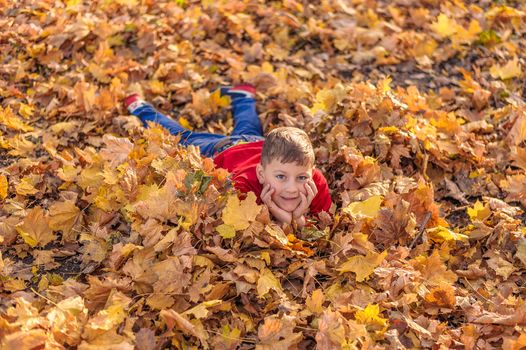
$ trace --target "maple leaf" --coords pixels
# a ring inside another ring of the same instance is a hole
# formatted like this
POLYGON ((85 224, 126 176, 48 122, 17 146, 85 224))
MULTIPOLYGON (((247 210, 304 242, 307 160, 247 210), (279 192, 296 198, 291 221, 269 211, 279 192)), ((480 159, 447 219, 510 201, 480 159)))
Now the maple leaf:
POLYGON ((456 303, 455 294, 455 289, 451 284, 444 283, 433 288, 426 294, 425 299, 428 302, 440 307, 450 308, 454 308, 456 303))
POLYGON ((261 210, 261 206, 256 204, 256 197, 253 192, 249 192, 244 200, 240 201, 236 195, 229 196, 225 207, 222 214, 224 225, 229 225, 235 230, 243 230, 249 227, 250 223, 254 220, 261 210))
POLYGON ((442 13, 437 17, 437 21, 430 25, 433 31, 443 38, 451 36, 457 32, 458 25, 454 19, 451 19, 442 13))
POLYGON ((354 256, 350 258, 336 269, 338 271, 342 274, 346 272, 354 272, 356 275, 356 281, 361 282, 368 278, 374 271, 374 269, 380 265, 383 261, 387 255, 387 250, 379 254, 372 251, 368 251, 365 257, 360 255, 354 256))
POLYGON ((20 235, 29 246, 33 247, 40 246, 44 246, 55 239, 55 234, 54 236, 53 231, 49 226, 49 217, 45 216, 45 212, 41 207, 36 207, 31 209, 21 224, 16 225, 16 229, 20 235))
POLYGON ((32 126, 26 124, 21 120, 15 116, 13 112, 9 106, 4 109, 1 105, 0 107, 0 123, 11 129, 24 132, 32 131, 34 130, 32 126))
POLYGON ((439 226, 432 228, 428 229, 427 231, 429 238, 437 242, 452 241, 456 241, 460 240, 464 241, 468 239, 468 236, 460 233, 455 232, 444 227, 439 225, 439 226))
POLYGON ((264 268, 261 272, 257 284, 257 292, 259 297, 262 298, 269 293, 270 290, 274 290, 281 294, 283 291, 280 282, 272 272, 270 269, 264 268))
POLYGON ((256 347, 257 350, 270 350, 274 349, 279 350, 283 349, 284 350, 289 349, 299 343, 303 337, 301 332, 297 333, 293 332, 295 326, 294 317, 285 315, 280 319, 275 316, 266 317, 264 323, 258 328, 258 337, 260 342, 256 347))
POLYGON ((375 195, 363 201, 350 203, 347 207, 343 208, 342 211, 358 219, 365 218, 374 218, 377 216, 384 197, 379 195, 375 195))
POLYGON ((442 283, 450 284, 454 283, 457 279, 457 275, 452 271, 448 270, 445 264, 443 263, 437 250, 434 250, 430 257, 422 256, 417 257, 411 262, 415 267, 416 269, 420 271, 424 280, 425 281, 432 285, 439 285, 442 283))
POLYGON ((110 167, 113 167, 127 160, 134 146, 129 139, 125 138, 121 138, 106 134, 103 136, 103 140, 106 145, 106 147, 101 150, 100 154, 102 158, 109 162, 110 167))
POLYGON ((386 330, 388 325, 388 320, 381 317, 380 312, 379 305, 375 304, 369 304, 362 310, 360 310, 355 313, 355 319, 358 323, 366 325, 366 327, 382 332, 386 330))
POLYGON ((321 314, 323 311, 323 304, 325 300, 325 297, 322 290, 318 289, 316 289, 306 300, 306 305, 309 310, 315 314, 321 314))
POLYGON ((469 207, 466 209, 468 215, 472 221, 483 221, 488 218, 491 214, 491 211, 488 206, 484 205, 484 204, 477 200, 473 207, 469 207))
POLYGON ((513 60, 509 61, 503 66, 498 65, 496 64, 490 67, 490 73, 493 78, 499 78, 503 80, 519 77, 522 75, 522 70, 517 56, 513 60))
POLYGON ((54 339, 62 344, 67 344, 71 346, 75 346, 79 344, 81 340, 82 329, 88 318, 88 311, 84 304, 84 300, 79 296, 75 296, 62 300, 48 313, 46 317, 50 324, 50 331, 52 332, 54 339))
POLYGON ((61 230, 63 233, 63 240, 68 241, 76 240, 77 234, 72 232, 75 225, 79 224, 82 219, 82 213, 79 208, 77 208, 73 200, 68 200, 70 201, 58 202, 49 207, 49 227, 54 230, 61 230))

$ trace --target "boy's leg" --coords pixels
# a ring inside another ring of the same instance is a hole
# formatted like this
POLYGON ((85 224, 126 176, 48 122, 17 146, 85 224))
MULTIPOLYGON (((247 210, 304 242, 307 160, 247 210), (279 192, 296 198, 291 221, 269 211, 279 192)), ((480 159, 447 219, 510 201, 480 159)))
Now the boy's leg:
POLYGON ((193 132, 184 128, 174 120, 160 113, 151 105, 141 100, 137 100, 128 105, 128 111, 140 119, 146 127, 148 126, 147 122, 154 122, 164 127, 172 134, 181 136, 180 144, 187 146, 191 144, 199 147, 203 156, 212 157, 216 151, 216 145, 219 141, 224 140, 226 136, 217 134, 193 132))
POLYGON ((254 98, 246 97, 240 97, 238 98, 233 98, 231 103, 234 122, 234 127, 232 135, 250 135, 263 136, 263 129, 256 110, 256 102, 254 98))

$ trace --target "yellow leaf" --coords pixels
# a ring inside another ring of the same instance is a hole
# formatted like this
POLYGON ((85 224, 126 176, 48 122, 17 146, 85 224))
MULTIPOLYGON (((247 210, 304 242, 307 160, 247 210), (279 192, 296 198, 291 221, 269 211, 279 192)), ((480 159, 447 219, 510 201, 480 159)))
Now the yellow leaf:
POLYGON ((267 266, 270 265, 271 261, 270 260, 270 256, 269 252, 264 251, 260 253, 260 256, 262 260, 264 260, 267 266))
POLYGON ((7 277, 7 281, 3 281, 3 289, 12 292, 23 290, 26 288, 25 282, 21 279, 17 278, 11 278, 7 277))
POLYGON ((363 324, 377 330, 385 330, 388 324, 388 320, 380 316, 380 312, 379 305, 375 304, 369 304, 365 309, 357 311, 355 314, 355 319, 358 323, 363 324))
POLYGON ((10 150, 9 154, 14 156, 27 157, 33 152, 36 146, 34 143, 27 139, 24 134, 19 133, 7 139, 10 150))
POLYGON ((1 175, 0 173, 0 199, 2 200, 6 198, 8 194, 8 183, 7 178, 5 175, 1 175))
POLYGON ((468 238, 469 237, 463 234, 457 233, 444 227, 439 225, 439 226, 427 230, 428 236, 429 238, 436 242, 452 241, 463 240, 467 240, 468 238))
POLYGON ((189 121, 185 118, 181 116, 178 121, 179 121, 179 124, 184 128, 188 130, 193 130, 193 128, 189 121))
POLYGON ((50 220, 49 221, 50 228, 54 230, 62 230, 63 234, 63 239, 68 240, 74 240, 77 236, 76 234, 70 235, 73 228, 79 221, 82 215, 79 208, 75 205, 74 201, 70 200, 71 201, 59 202, 52 205, 49 209, 50 220))
POLYGON ((57 172, 57 176, 62 180, 66 182, 74 182, 79 172, 79 169, 73 165, 71 165, 65 164, 63 167, 58 169, 57 172))
POLYGON ((149 83, 151 91, 154 94, 161 95, 165 94, 165 87, 164 83, 158 80, 153 80, 149 82, 149 83))
POLYGON ((235 237, 236 233, 236 230, 230 225, 222 224, 216 227, 216 231, 220 234, 220 236, 226 239, 232 238, 235 237))
POLYGON ((222 108, 228 107, 230 104, 230 97, 226 95, 222 97, 219 88, 211 93, 209 99, 212 106, 214 106, 222 108))
POLYGON ((248 192, 246 199, 240 202, 240 201, 236 195, 232 195, 228 198, 226 206, 222 214, 222 218, 225 225, 230 225, 236 230, 243 230, 249 227, 250 223, 255 220, 261 209, 261 207, 256 204, 256 195, 252 192, 248 192))
POLYGON ((321 314, 323 311, 323 304, 325 300, 325 297, 322 290, 318 289, 313 292, 311 296, 307 297, 306 301, 306 305, 309 310, 310 311, 315 314, 321 314))
POLYGON ((342 274, 346 272, 354 272, 356 275, 356 281, 361 282, 368 278, 374 271, 374 269, 380 265, 383 261, 387 255, 387 252, 385 251, 379 254, 371 251, 369 251, 365 257, 361 255, 354 256, 350 258, 340 266, 337 270, 342 274))
POLYGON ((9 128, 19 131, 27 132, 29 131, 33 131, 33 127, 26 124, 21 120, 15 116, 13 112, 9 106, 4 109, 0 105, 0 124, 2 124, 9 128))
POLYGON ((37 181, 37 178, 27 177, 23 177, 20 181, 15 187, 16 193, 22 196, 33 195, 39 192, 34 186, 36 181, 37 181))
POLYGON ((502 80, 518 77, 522 76, 522 72, 518 57, 515 57, 514 59, 508 62, 503 66, 496 64, 490 67, 490 73, 493 78, 499 78, 502 80))
POLYGON ((43 209, 36 207, 29 211, 28 215, 24 219, 22 223, 16 226, 17 230, 26 243, 32 247, 39 246, 44 246, 55 239, 53 232, 49 227, 49 218, 45 217, 43 209))
POLYGON ((467 213, 469 216, 472 222, 477 221, 483 221, 491 215, 491 210, 481 202, 477 200, 477 201, 472 208, 467 207, 467 213))
POLYGON ((458 25, 454 19, 450 19, 444 14, 440 14, 438 17, 436 22, 434 22, 430 25, 432 30, 440 36, 444 38, 451 36, 457 32, 458 25))
POLYGON ((208 308, 218 305, 222 303, 222 300, 210 300, 201 303, 194 307, 182 313, 181 315, 186 316, 192 314, 195 318, 199 319, 207 317, 209 313, 208 308))
POLYGON ((479 34, 482 30, 478 21, 476 20, 471 20, 469 27, 466 31, 462 26, 458 25, 457 27, 457 31, 453 38, 453 41, 457 41, 463 43, 469 43, 474 41, 478 39, 479 37, 478 33, 479 34))
POLYGON ((22 103, 20 103, 19 112, 20 115, 27 119, 31 117, 32 116, 34 112, 34 108, 26 104, 22 103))
POLYGON ((262 298, 272 289, 280 293, 282 292, 282 288, 278 279, 274 275, 270 269, 264 268, 261 272, 257 284, 257 293, 260 298, 262 298))
POLYGON ((349 214, 358 219, 365 218, 375 218, 378 214, 381 204, 383 201, 383 196, 379 195, 375 195, 363 201, 350 203, 347 207, 343 209, 343 212, 349 214))
POLYGON ((71 133, 73 132, 80 127, 80 123, 76 121, 69 121, 67 122, 59 122, 50 126, 48 129, 52 131, 53 133, 58 134, 62 132, 71 133))
POLYGON ((348 95, 345 90, 340 84, 333 89, 323 89, 317 92, 315 101, 313 106, 311 110, 314 113, 321 110, 322 111, 329 112, 340 102, 348 95))

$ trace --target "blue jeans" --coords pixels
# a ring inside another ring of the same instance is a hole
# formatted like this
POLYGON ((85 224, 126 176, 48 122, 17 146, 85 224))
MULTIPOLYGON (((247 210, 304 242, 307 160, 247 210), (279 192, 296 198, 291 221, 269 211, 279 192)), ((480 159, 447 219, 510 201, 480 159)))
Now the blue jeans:
POLYGON ((194 132, 184 128, 176 121, 160 113, 150 104, 144 103, 130 113, 140 118, 144 125, 147 127, 147 122, 154 122, 164 127, 172 134, 181 136, 180 144, 187 146, 192 145, 198 146, 201 150, 201 154, 207 157, 212 157, 216 154, 239 142, 252 142, 264 140, 262 126, 256 111, 254 98, 239 97, 233 98, 231 103, 234 122, 234 128, 231 136, 200 132, 194 132))

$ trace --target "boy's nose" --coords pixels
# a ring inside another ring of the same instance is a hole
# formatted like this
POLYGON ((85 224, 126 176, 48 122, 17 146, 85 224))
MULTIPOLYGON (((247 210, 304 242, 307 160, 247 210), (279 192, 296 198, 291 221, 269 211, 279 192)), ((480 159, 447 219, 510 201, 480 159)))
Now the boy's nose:
POLYGON ((299 190, 295 183, 287 183, 286 187, 285 189, 287 193, 294 194, 298 193, 299 190))

